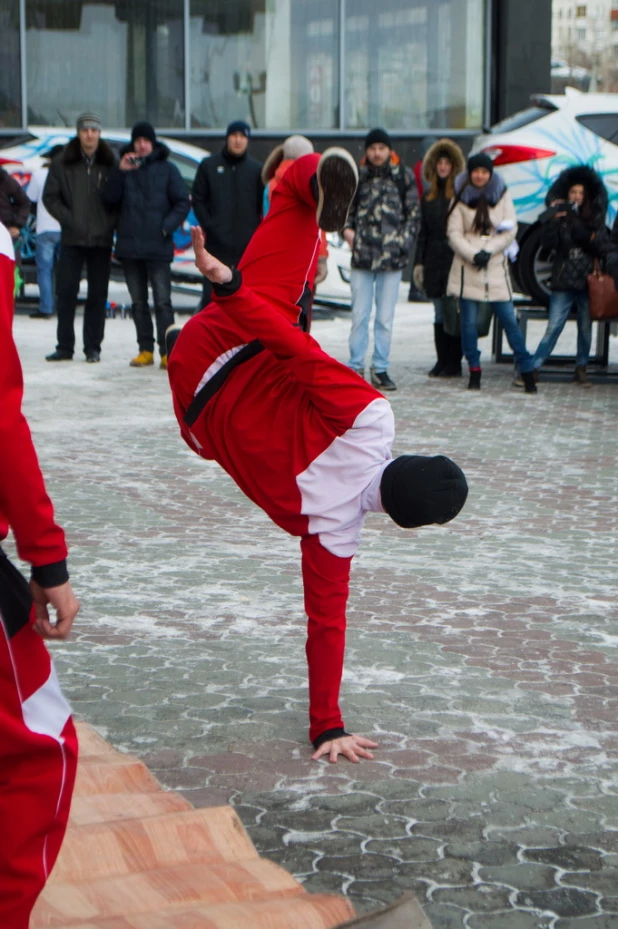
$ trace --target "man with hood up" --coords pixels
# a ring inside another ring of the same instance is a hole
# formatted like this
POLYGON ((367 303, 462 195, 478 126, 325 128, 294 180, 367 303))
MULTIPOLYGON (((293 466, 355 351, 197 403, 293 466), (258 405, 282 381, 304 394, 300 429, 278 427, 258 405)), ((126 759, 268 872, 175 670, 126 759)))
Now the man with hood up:
MULTIPOLYGON (((587 372, 591 341, 591 323, 588 306, 587 277, 593 270, 595 258, 600 260, 607 254, 609 239, 605 225, 608 197, 600 175, 587 165, 577 165, 564 170, 552 184, 546 197, 547 210, 538 218, 543 226, 542 247, 553 253, 552 271, 550 284, 551 292, 547 329, 533 357, 533 369, 535 376, 554 348, 572 309, 576 308, 578 337, 574 382, 582 388, 592 387, 587 372)), ((520 387, 521 379, 517 376, 513 384, 520 387)))
POLYGON ((184 442, 201 457, 218 462, 236 482, 240 489, 285 531, 300 538, 305 605, 309 620, 306 650, 309 672, 310 737, 315 749, 314 760, 326 755, 334 763, 341 754, 353 761, 370 757, 374 742, 345 730, 338 701, 342 674, 350 567, 367 511, 385 512, 402 528, 447 522, 458 514, 468 494, 465 478, 458 466, 445 457, 401 456, 392 460, 394 424, 391 406, 378 390, 320 349, 316 341, 298 327, 299 298, 310 285, 319 232, 341 230, 358 181, 354 162, 345 150, 331 147, 322 156, 310 153, 293 162, 275 191, 269 213, 253 237, 237 269, 222 264, 205 250, 201 229, 192 229, 197 268, 213 282, 214 302, 190 319, 183 329, 168 332, 169 375, 175 410, 184 442))
POLYGON ((190 209, 189 195, 178 168, 168 160, 170 152, 167 146, 157 140, 155 130, 149 122, 141 121, 133 126, 130 145, 124 150, 119 165, 112 171, 102 192, 103 202, 120 209, 115 254, 122 264, 131 299, 139 352, 129 363, 133 368, 154 365, 154 336, 152 319, 148 303, 148 285, 152 288, 157 338, 160 354, 160 368, 166 369, 165 331, 174 321, 171 299, 171 263, 174 254, 173 233, 186 217, 190 209))

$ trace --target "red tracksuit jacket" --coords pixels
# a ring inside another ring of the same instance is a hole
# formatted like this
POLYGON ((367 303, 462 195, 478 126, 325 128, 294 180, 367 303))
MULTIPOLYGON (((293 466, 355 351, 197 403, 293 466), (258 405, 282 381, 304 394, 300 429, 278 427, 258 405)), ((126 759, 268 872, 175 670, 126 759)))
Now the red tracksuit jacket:
POLYGON ((185 325, 170 356, 168 368, 175 410, 185 442, 202 457, 215 460, 231 475, 243 492, 287 532, 301 537, 302 567, 308 625, 307 653, 309 672, 311 741, 331 730, 344 729, 338 702, 342 671, 350 564, 367 510, 381 511, 379 485, 382 472, 390 460, 394 426, 390 405, 383 396, 355 373, 326 354, 314 339, 292 324, 298 309, 292 297, 301 293, 318 239, 314 201, 308 182, 320 156, 308 155, 294 163, 274 192, 272 209, 254 236, 240 265, 244 283, 233 296, 220 297, 185 325), (256 338, 265 347, 262 352, 234 369, 190 428, 183 419, 195 395, 237 351, 256 338), (272 272, 285 268, 284 276, 272 272))

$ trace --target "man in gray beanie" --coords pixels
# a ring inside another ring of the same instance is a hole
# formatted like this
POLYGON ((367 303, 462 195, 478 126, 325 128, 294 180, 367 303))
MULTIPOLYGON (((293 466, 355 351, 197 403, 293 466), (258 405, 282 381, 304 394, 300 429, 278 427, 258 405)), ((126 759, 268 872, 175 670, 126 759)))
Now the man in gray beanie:
POLYGON ((80 115, 76 124, 77 134, 65 147, 63 153, 53 160, 43 193, 43 205, 61 225, 61 253, 57 268, 57 312, 58 318, 56 350, 45 358, 51 362, 72 360, 75 347, 74 320, 82 270, 85 263, 88 287, 83 326, 83 345, 86 362, 99 363, 104 330, 113 237, 117 218, 116 208, 107 208, 101 198, 101 191, 115 163, 113 151, 101 138, 101 119, 89 111, 80 115))

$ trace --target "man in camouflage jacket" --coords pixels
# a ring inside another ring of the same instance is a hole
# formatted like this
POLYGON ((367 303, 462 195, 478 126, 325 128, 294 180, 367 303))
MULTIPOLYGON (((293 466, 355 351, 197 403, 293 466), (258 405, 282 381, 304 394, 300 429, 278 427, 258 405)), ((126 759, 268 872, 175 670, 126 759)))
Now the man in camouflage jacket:
POLYGON ((373 129, 365 138, 365 156, 361 163, 358 189, 347 220, 344 236, 352 250, 352 328, 349 342, 351 367, 363 377, 369 337, 369 322, 375 298, 374 346, 370 374, 372 384, 382 390, 395 390, 396 386, 388 374, 388 370, 394 313, 403 271, 408 262, 410 250, 417 232, 419 221, 418 193, 412 172, 406 168, 392 149, 390 137, 383 129, 373 129))

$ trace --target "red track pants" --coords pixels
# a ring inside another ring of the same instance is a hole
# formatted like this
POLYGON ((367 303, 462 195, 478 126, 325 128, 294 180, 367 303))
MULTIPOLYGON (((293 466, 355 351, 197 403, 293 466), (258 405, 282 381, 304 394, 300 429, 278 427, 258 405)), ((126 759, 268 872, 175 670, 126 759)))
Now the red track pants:
POLYGON ((61 693, 47 648, 31 625, 33 610, 28 617, 27 584, 3 557, 5 570, 0 576, 3 608, 0 617, 0 928, 5 929, 28 929, 30 914, 56 860, 66 830, 77 763, 77 740, 69 708, 61 693), (20 587, 15 597, 4 597, 11 582, 20 587), (15 615, 23 608, 24 616, 15 615))

